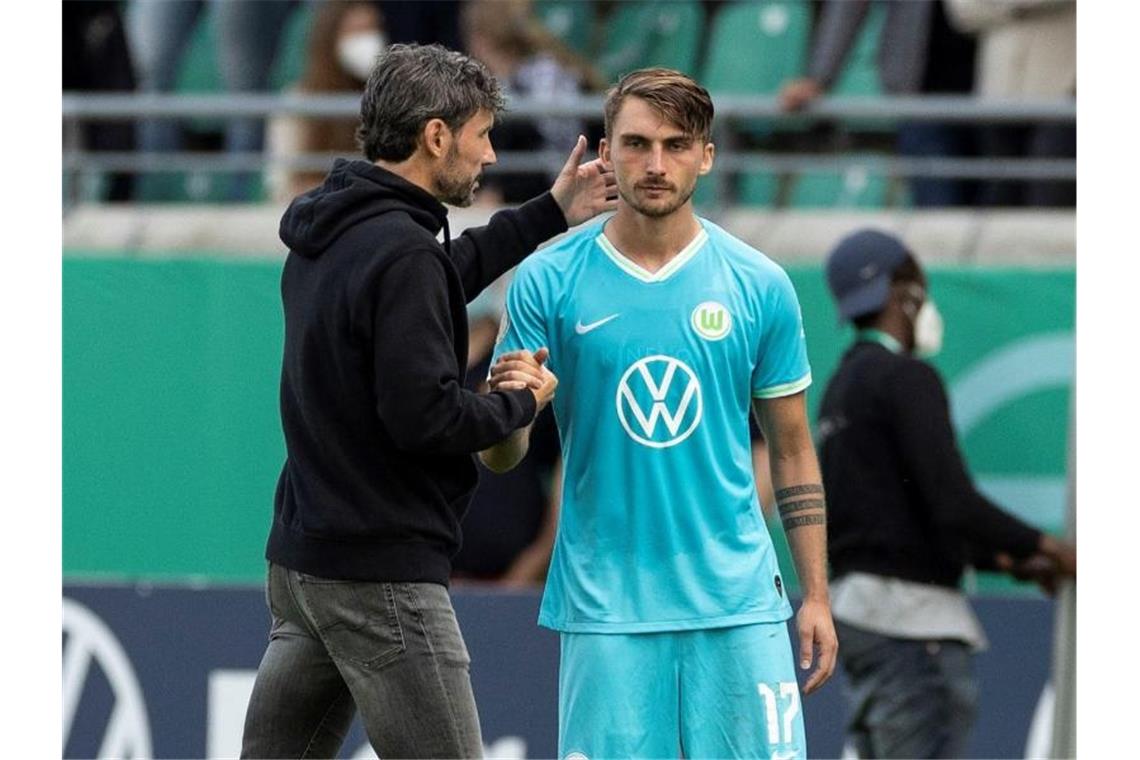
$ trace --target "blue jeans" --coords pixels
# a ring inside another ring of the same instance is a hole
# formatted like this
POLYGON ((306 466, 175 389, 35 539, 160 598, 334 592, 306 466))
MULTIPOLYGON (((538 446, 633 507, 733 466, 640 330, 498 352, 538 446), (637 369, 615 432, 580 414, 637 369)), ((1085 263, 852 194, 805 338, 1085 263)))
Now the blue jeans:
POLYGON ((977 707, 977 687, 973 672, 973 654, 964 642, 949 640, 909 640, 880 635, 836 621, 840 658, 848 680, 850 716, 848 724, 848 738, 861 758, 959 758, 964 756, 977 707))
POLYGON ((260 665, 245 719, 241 758, 336 757, 356 712, 360 712, 369 741, 381 758, 482 758, 482 739, 469 674, 470 661, 446 588, 440 584, 343 581, 319 578, 270 564, 267 588, 268 602, 273 620, 267 649, 260 665))

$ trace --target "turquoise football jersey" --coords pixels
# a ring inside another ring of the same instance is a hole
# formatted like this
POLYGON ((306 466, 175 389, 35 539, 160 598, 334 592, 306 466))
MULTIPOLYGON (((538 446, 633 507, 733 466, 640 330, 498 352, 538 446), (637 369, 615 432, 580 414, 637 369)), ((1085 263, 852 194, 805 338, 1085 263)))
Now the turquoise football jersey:
POLYGON ((754 485, 748 420, 751 399, 795 394, 811 383, 798 300, 787 274, 767 257, 703 218, 698 236, 660 271, 651 274, 620 254, 603 234, 604 222, 571 234, 521 263, 510 287, 495 357, 512 350, 550 348, 549 367, 560 379, 553 405, 563 450, 562 512, 538 623, 561 631, 623 633, 695 629, 787 620, 791 613, 754 485))

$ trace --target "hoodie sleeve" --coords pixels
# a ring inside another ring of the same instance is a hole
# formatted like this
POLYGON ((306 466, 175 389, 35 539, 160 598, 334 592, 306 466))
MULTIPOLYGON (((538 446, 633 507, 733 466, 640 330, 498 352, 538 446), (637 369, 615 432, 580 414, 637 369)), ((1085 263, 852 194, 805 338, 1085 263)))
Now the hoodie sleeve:
POLYGON ((466 299, 469 303, 486 287, 519 263, 542 243, 568 229, 564 215, 551 194, 546 192, 515 209, 502 210, 493 215, 487 225, 468 230, 450 243, 450 255, 461 277, 466 299))
POLYGON ((472 453, 491 447, 534 419, 536 408, 534 395, 528 390, 477 394, 462 388, 454 347, 454 329, 448 305, 445 267, 434 252, 412 251, 400 256, 386 267, 376 283, 373 316, 374 365, 376 412, 397 447, 410 452, 450 454, 472 453))

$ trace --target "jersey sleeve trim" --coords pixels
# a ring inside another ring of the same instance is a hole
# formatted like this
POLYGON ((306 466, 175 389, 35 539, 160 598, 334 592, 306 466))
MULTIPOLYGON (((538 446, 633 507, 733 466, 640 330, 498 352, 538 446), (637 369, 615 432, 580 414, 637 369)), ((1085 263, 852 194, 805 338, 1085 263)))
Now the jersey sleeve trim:
POLYGON ((795 381, 758 390, 753 390, 752 397, 764 399, 771 398, 776 398, 793 395, 802 391, 809 387, 812 382, 812 377, 809 371, 805 376, 795 381))

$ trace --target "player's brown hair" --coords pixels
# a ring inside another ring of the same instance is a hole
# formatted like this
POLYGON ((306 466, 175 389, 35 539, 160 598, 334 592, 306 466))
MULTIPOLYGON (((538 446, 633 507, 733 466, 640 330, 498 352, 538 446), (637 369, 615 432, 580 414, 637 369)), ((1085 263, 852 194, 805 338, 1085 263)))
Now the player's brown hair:
POLYGON ((664 117, 681 128, 685 133, 706 142, 710 140, 714 110, 712 101, 708 92, 691 78, 678 71, 665 68, 648 68, 635 71, 625 75, 607 92, 604 107, 605 131, 607 139, 611 139, 614 122, 626 98, 633 96, 644 100, 664 117))

